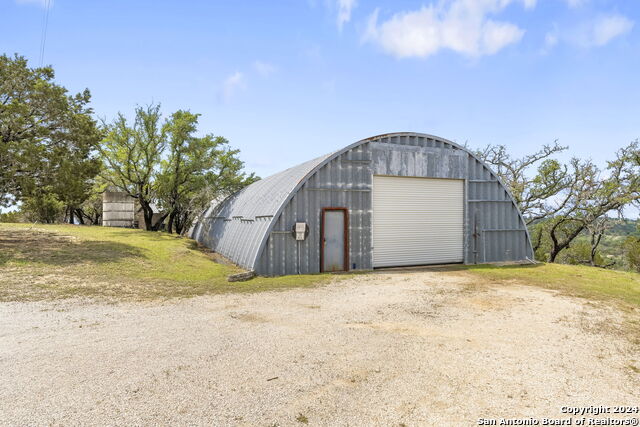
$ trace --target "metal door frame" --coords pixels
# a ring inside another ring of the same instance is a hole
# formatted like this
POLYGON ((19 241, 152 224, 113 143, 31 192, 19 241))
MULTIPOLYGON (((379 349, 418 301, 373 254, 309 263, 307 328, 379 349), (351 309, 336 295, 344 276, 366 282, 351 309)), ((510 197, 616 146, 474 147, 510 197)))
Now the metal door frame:
POLYGON ((324 207, 322 209, 320 227, 320 272, 324 272, 324 253, 325 245, 324 243, 325 239, 324 235, 325 229, 325 211, 342 211, 344 216, 343 247, 344 256, 343 263, 343 271, 345 272, 349 271, 349 238, 348 234, 349 226, 349 212, 347 207, 324 207))

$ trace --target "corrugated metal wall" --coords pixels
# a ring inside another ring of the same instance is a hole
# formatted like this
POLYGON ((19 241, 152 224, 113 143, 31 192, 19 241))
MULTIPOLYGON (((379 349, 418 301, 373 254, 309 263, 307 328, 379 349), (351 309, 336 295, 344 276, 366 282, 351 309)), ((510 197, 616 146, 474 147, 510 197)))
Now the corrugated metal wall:
POLYGON ((274 218, 295 190, 296 186, 317 166, 323 162, 329 155, 325 155, 288 169, 258 181, 222 201, 214 201, 211 206, 204 214, 191 233, 191 237, 233 261, 244 268, 252 269, 265 236, 275 220, 274 218))
POLYGON ((533 257, 525 226, 515 205, 506 190, 488 168, 462 148, 435 137, 408 133, 384 135, 372 138, 338 155, 319 168, 292 197, 275 220, 263 251, 258 253, 254 268, 259 274, 270 275, 317 273, 320 269, 320 224, 322 207, 347 207, 349 211, 349 259, 351 270, 367 270, 372 268, 372 233, 371 224, 373 175, 410 176, 433 178, 465 179, 465 263, 476 263, 519 260, 533 257), (310 228, 309 238, 299 243, 290 235, 294 222, 307 222, 310 228))
POLYGON ((321 212, 323 207, 347 207, 349 211, 349 257, 351 269, 371 269, 371 186, 372 182, 371 165, 371 153, 369 144, 363 144, 348 151, 331 160, 306 181, 281 212, 268 238, 265 249, 259 256, 255 269, 259 274, 274 275, 302 273, 318 273, 320 268, 320 228, 321 212), (297 242, 292 236, 291 230, 295 222, 307 222, 311 232, 306 240, 297 242))

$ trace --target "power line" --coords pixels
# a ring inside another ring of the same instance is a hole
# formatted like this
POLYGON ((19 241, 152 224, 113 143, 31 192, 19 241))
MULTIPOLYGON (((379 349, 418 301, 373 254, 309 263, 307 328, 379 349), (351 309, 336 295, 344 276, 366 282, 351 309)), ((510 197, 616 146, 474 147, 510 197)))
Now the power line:
POLYGON ((42 67, 43 65, 44 56, 46 41, 48 24, 49 14, 50 9, 52 0, 45 0, 45 9, 43 19, 42 29, 41 34, 40 55, 39 66, 42 67))

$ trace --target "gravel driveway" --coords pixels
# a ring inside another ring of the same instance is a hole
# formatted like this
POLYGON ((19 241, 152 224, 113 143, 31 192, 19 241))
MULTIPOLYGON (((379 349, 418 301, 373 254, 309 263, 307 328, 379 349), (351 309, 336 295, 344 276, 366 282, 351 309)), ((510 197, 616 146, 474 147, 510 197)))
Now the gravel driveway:
POLYGON ((473 425, 479 417, 561 417, 560 406, 640 404, 640 376, 632 367, 640 365, 640 354, 619 331, 623 317, 613 309, 532 287, 472 283, 468 277, 446 272, 418 271, 363 274, 324 287, 245 295, 220 295, 157 303, 94 303, 78 301, 0 304, 0 423, 11 425, 304 425, 473 425))

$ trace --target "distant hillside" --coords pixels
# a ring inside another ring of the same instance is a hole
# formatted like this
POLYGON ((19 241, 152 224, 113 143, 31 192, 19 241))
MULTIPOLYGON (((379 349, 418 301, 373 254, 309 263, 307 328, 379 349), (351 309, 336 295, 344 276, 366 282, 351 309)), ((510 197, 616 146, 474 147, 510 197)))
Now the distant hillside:
POLYGON ((628 219, 615 224, 613 228, 608 232, 609 235, 614 236, 628 236, 632 235, 640 237, 640 231, 638 230, 639 220, 628 219))
MULTIPOLYGON (((629 269, 624 258, 623 247, 624 241, 630 236, 635 236, 640 237, 640 233, 638 229, 639 221, 630 219, 617 222, 611 229, 607 231, 600 244, 599 249, 603 257, 611 261, 615 261, 614 269, 623 270, 629 269)), ((579 238, 587 240, 588 236, 585 234, 579 238)))

